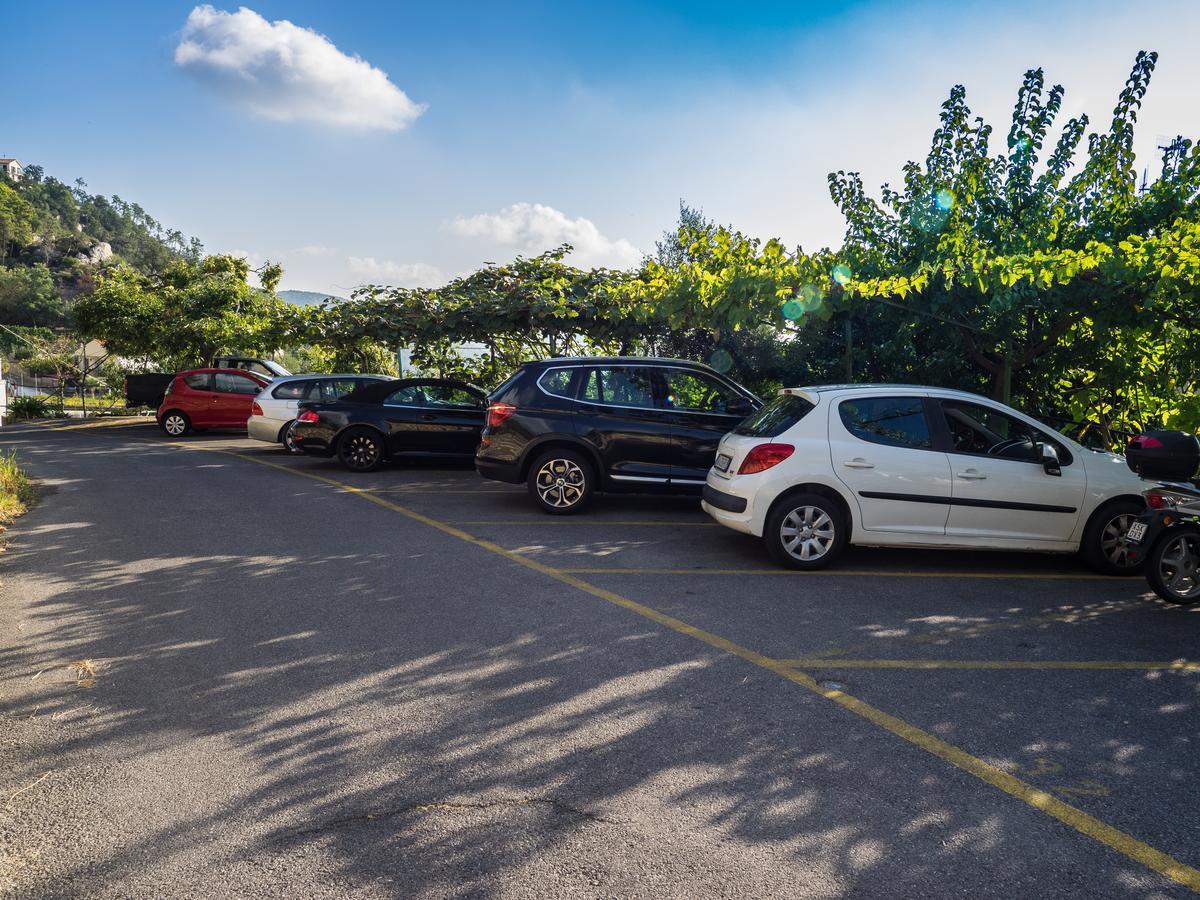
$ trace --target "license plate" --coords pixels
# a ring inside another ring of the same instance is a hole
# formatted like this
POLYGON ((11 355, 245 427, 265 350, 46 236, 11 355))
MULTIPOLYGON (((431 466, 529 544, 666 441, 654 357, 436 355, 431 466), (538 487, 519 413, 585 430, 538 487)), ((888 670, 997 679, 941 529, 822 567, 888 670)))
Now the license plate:
POLYGON ((731 457, 726 454, 720 454, 716 457, 715 467, 719 472, 727 472, 731 462, 731 457))
POLYGON ((1131 542, 1140 542, 1146 534, 1147 528, 1146 523, 1140 522, 1135 522, 1129 528, 1126 535, 1126 539, 1131 542))

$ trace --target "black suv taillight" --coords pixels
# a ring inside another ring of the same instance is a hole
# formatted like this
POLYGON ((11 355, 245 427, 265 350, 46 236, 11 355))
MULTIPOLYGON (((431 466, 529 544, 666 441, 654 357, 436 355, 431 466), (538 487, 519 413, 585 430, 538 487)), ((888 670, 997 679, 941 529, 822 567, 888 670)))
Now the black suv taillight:
POLYGON ((297 416, 297 421, 303 423, 314 423, 319 422, 319 414, 312 410, 305 410, 297 416))
POLYGON ((487 411, 487 419, 486 423, 488 428, 495 428, 499 426, 517 411, 517 406, 510 404, 497 402, 490 405, 487 411))

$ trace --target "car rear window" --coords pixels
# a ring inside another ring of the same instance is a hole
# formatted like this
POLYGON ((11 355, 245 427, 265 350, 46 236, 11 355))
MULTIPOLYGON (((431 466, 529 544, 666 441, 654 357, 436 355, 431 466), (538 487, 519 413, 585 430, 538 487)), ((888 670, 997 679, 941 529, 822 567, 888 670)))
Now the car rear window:
POLYGON ((791 394, 780 394, 765 405, 757 412, 744 419, 734 430, 735 434, 757 437, 775 437, 792 427, 814 408, 814 404, 802 397, 791 394))
POLYGON ((204 390, 209 389, 211 382, 211 375, 207 373, 184 376, 183 381, 192 389, 204 390))
POLYGON ((273 398, 285 400, 296 400, 303 399, 308 392, 311 382, 303 381, 294 381, 292 382, 287 382, 276 387, 272 393, 273 398))

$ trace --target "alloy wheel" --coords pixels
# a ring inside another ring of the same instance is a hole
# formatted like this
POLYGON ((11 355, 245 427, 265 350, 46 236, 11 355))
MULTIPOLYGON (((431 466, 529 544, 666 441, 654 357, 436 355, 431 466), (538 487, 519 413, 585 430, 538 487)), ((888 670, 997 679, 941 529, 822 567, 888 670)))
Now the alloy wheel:
POLYGON ((1126 535, 1129 529, 1137 517, 1131 513, 1122 513, 1109 520, 1100 534, 1101 549, 1104 556, 1113 566, 1120 568, 1129 568, 1132 564, 1129 558, 1129 547, 1126 535))
POLYGON ((172 414, 167 416, 163 422, 163 428, 170 436, 180 436, 184 434, 188 425, 182 416, 172 414))
POLYGON ((377 461, 379 454, 379 447, 374 439, 365 435, 356 435, 351 437, 346 447, 345 454, 345 460, 353 468, 369 468, 377 461))
POLYGON ((1200 536, 1193 533, 1188 533, 1169 538, 1161 553, 1157 564, 1159 577, 1162 584, 1168 591, 1180 600, 1189 601, 1200 597, 1200 536))
POLYGON ((824 510, 813 506, 803 506, 792 510, 783 520, 780 526, 780 536, 784 550, 793 557, 805 562, 813 562, 825 556, 833 546, 837 533, 832 519, 824 510))
POLYGON ((299 449, 295 443, 294 432, 294 423, 288 425, 284 432, 282 441, 284 449, 290 453, 298 453, 299 449))
POLYGON ((586 487, 586 476, 582 469, 571 459, 549 459, 538 471, 536 479, 537 490, 540 498, 548 506, 561 509, 570 507, 582 501, 586 487))

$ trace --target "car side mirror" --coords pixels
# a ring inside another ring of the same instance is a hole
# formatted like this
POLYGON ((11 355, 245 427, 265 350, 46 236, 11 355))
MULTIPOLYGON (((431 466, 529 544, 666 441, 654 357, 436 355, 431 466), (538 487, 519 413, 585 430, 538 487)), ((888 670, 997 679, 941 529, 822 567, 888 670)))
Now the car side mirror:
POLYGON ((1048 443, 1041 443, 1041 459, 1044 470, 1048 475, 1059 476, 1062 474, 1060 461, 1056 448, 1052 445, 1048 443))
POLYGON ((747 398, 738 396, 734 398, 728 403, 726 408, 729 415, 734 415, 746 416, 754 412, 754 404, 747 398))

